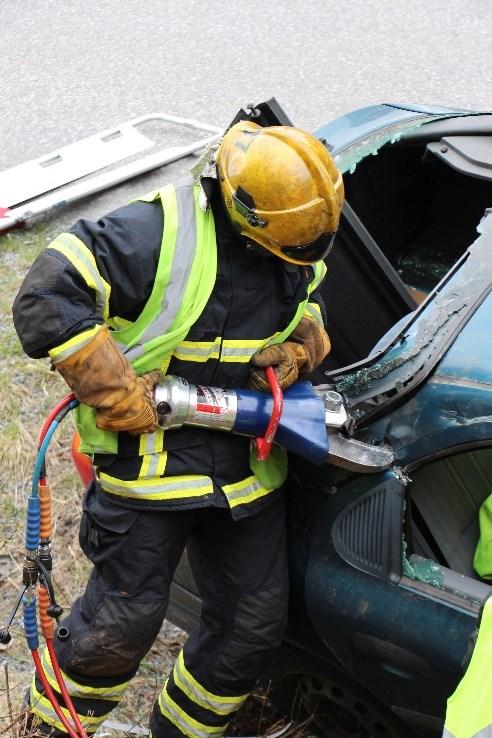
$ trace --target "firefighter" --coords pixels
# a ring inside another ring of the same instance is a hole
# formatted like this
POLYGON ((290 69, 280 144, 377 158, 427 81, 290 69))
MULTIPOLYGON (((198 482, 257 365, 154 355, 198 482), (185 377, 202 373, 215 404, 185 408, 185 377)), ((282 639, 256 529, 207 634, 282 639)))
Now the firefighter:
POLYGON ((448 698, 444 728, 442 738, 490 738, 492 734, 492 703, 491 699, 492 683, 490 675, 490 660, 492 656, 492 596, 488 595, 482 603, 478 617, 475 630, 470 639, 469 646, 465 655, 464 664, 465 673, 452 695, 448 698))
MULTIPOLYGON (((97 477, 85 493, 80 530, 80 547, 94 565, 84 595, 76 600, 65 623, 71 637, 56 641, 56 650, 68 690, 87 730, 93 733, 118 703, 160 630, 168 603, 171 579, 185 546, 203 603, 199 627, 188 638, 154 705, 150 727, 154 738, 221 736, 252 688, 271 651, 280 644, 286 625, 288 586, 283 489, 287 462, 278 447, 270 462, 258 468, 248 438, 191 427, 163 432, 158 426, 151 390, 165 372, 198 384, 268 390, 263 368, 274 365, 282 388, 311 373, 329 352, 330 342, 323 326, 324 309, 317 290, 326 270, 323 260, 333 244, 343 200, 343 180, 324 144, 309 134, 291 126, 260 127, 246 120, 229 129, 190 182, 163 188, 93 222, 81 220, 54 240, 35 261, 21 287, 13 306, 14 322, 25 352, 32 358, 48 357, 81 402, 76 415, 82 450, 92 455, 97 477)), ((30 707, 44 731, 65 734, 36 677, 30 689, 30 707)), ((42 660, 53 689, 58 689, 47 654, 42 660)))

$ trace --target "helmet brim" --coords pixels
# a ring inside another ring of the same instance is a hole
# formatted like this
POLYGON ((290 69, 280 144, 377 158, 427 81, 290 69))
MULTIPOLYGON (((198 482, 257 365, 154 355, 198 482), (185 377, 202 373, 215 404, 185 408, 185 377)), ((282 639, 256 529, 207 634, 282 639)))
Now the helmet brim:
POLYGON ((305 245, 289 246, 285 246, 279 247, 279 256, 284 256, 288 259, 300 264, 312 264, 325 259, 333 248, 336 233, 323 234, 313 242, 305 245))

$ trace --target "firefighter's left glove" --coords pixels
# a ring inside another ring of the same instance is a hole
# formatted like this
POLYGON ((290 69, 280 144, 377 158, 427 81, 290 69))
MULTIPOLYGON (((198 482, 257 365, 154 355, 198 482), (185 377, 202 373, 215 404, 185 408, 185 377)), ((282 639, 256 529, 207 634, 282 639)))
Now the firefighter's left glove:
POLYGON ((118 431, 127 431, 133 434, 138 434, 155 431, 158 427, 156 410, 152 398, 152 390, 162 377, 161 371, 152 371, 137 377, 132 366, 120 351, 110 334, 108 329, 105 325, 91 341, 67 358, 54 364, 80 402, 95 408, 97 427, 103 430, 118 431))
POLYGON ((253 368, 250 371, 248 386, 252 389, 263 391, 269 391, 269 385, 266 378, 264 369, 269 366, 274 367, 281 389, 285 390, 301 377, 310 375, 329 353, 331 346, 328 335, 322 326, 312 319, 303 317, 289 338, 293 339, 283 343, 270 346, 253 355, 251 362, 253 368))
POLYGON ((306 357, 303 345, 293 342, 288 341, 283 343, 267 347, 254 355, 251 360, 253 367, 250 371, 248 383, 249 388, 262 391, 271 391, 265 373, 265 368, 270 366, 274 368, 276 373, 279 384, 282 391, 286 389, 298 379, 300 369, 306 362, 306 357))

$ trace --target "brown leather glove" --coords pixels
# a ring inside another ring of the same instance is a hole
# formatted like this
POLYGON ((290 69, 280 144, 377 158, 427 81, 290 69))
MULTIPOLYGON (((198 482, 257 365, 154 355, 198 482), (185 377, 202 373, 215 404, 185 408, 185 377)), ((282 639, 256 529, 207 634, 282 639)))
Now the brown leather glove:
POLYGON ((162 377, 161 371, 152 371, 137 377, 133 368, 118 348, 105 325, 91 341, 69 357, 54 364, 81 403, 96 408, 96 424, 100 429, 115 431, 128 431, 134 434, 138 434, 155 431, 158 427, 156 411, 152 399, 152 390, 162 377))
POLYGON ((262 391, 270 391, 270 387, 266 377, 264 369, 269 366, 274 367, 282 391, 286 389, 297 380, 300 368, 306 363, 306 355, 302 344, 289 341, 283 343, 270 346, 254 354, 251 360, 251 364, 257 369, 251 369, 248 382, 248 387, 262 391))
POLYGON ((325 329, 316 321, 307 317, 303 317, 296 328, 289 337, 303 345, 306 355, 306 362, 303 366, 300 376, 307 376, 313 372, 322 362, 331 350, 331 344, 330 339, 325 329))
POLYGON ((249 388, 268 392, 270 388, 263 369, 268 366, 274 366, 282 391, 286 389, 300 377, 310 375, 328 354, 331 348, 330 340, 326 332, 316 321, 303 317, 291 335, 293 339, 280 344, 270 346, 253 355, 250 363, 257 369, 251 369, 248 384, 249 388))

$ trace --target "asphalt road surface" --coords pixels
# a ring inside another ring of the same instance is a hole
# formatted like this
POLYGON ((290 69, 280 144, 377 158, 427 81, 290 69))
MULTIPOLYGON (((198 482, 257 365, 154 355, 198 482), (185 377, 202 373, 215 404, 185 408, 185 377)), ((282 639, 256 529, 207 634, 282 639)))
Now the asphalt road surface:
MULTIPOLYGON (((351 109, 378 102, 420 102, 474 109, 491 109, 492 39, 492 3, 488 0, 345 0, 271 0, 180 0, 124 0, 118 4, 108 0, 34 0, 15 2, 0 0, 1 20, 0 171, 139 115, 160 111, 226 126, 237 110, 245 104, 276 97, 295 124, 310 130, 351 109)), ((188 166, 187 161, 83 203, 79 211, 96 215, 160 182, 171 180, 188 166)))

